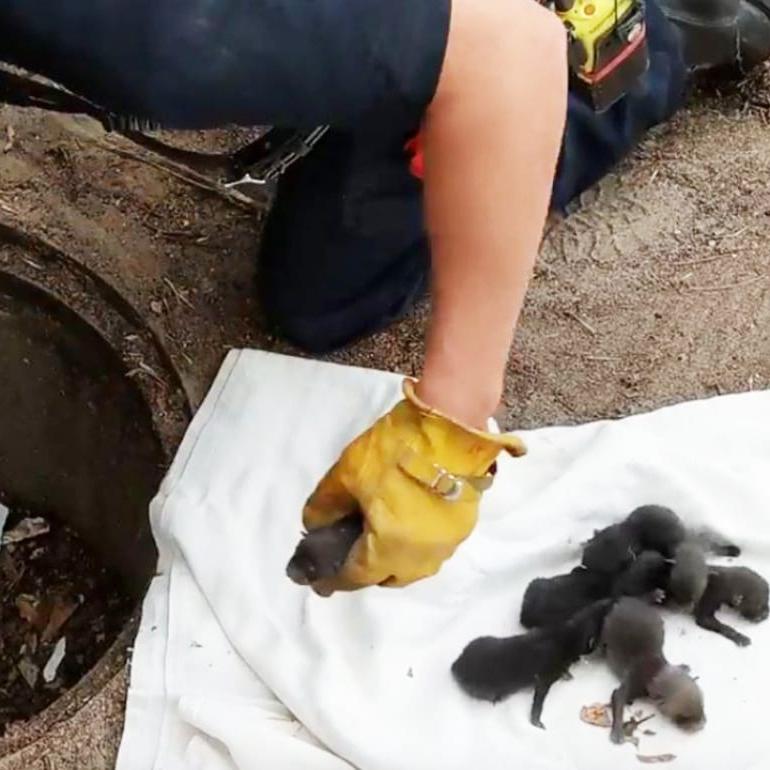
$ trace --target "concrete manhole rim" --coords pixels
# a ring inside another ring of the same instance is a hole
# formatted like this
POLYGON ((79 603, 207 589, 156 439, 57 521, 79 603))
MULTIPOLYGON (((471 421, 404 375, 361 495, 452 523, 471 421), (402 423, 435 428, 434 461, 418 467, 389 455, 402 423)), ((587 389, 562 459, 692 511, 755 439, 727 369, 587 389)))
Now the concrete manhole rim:
MULTIPOLYGON (((8 279, 26 284, 64 305, 100 336, 122 359, 150 412, 153 427, 167 466, 171 461, 191 417, 190 401, 179 376, 158 337, 131 304, 112 286, 40 235, 17 223, 0 217, 0 273, 8 279)), ((44 710, 25 722, 10 725, 7 733, 0 741, 0 758, 5 758, 31 747, 59 723, 70 718, 120 671, 128 658, 138 624, 139 607, 131 619, 95 666, 76 684, 44 710)))

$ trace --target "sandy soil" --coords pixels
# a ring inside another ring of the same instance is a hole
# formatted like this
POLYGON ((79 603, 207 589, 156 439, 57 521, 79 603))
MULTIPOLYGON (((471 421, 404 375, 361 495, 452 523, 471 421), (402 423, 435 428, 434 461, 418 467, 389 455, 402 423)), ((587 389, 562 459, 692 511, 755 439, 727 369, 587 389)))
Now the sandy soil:
MULTIPOLYGON (((629 414, 686 399, 770 387, 770 249, 766 236, 770 215, 770 76, 724 94, 701 96, 672 123, 652 134, 623 167, 584 197, 580 210, 547 234, 508 374, 503 421, 510 427, 574 423, 629 414)), ((117 287, 146 318, 167 346, 193 404, 200 402, 226 350, 233 345, 290 350, 265 334, 252 296, 261 212, 232 203, 123 153, 137 151, 125 142, 105 137, 91 122, 0 108, 0 138, 10 125, 14 138, 0 154, 0 219, 10 218, 53 242, 117 287)), ((23 754, 0 761, 0 769, 46 770, 74 767, 111 769, 120 733, 125 676, 119 673, 73 718, 23 754)), ((332 357, 336 361, 411 373, 419 370, 426 309, 424 305, 397 326, 332 357)))

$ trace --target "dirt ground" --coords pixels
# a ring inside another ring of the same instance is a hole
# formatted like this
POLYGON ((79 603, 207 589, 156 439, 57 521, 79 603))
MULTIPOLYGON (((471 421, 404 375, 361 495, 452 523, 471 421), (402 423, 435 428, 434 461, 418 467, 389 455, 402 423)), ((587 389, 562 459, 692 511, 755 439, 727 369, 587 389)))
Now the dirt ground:
MULTIPOLYGON (((653 132, 629 161, 583 198, 580 210, 548 231, 507 376, 503 422, 510 427, 567 424, 630 414, 687 399, 770 387, 770 247, 765 236, 770 219, 770 73, 725 95, 702 94, 670 124, 653 132)), ((147 157, 124 141, 105 136, 89 121, 0 108, 0 219, 42 235, 111 283, 146 317, 169 351, 194 406, 199 403, 229 346, 246 346, 296 353, 265 334, 253 296, 256 245, 262 213, 198 188, 125 153, 147 157)), ((126 675, 120 671, 97 693, 76 717, 55 727, 47 738, 21 754, 0 761, 0 769, 112 768, 120 734, 126 675)), ((335 361, 412 373, 419 371, 426 310, 425 304, 394 327, 331 357, 335 361)))

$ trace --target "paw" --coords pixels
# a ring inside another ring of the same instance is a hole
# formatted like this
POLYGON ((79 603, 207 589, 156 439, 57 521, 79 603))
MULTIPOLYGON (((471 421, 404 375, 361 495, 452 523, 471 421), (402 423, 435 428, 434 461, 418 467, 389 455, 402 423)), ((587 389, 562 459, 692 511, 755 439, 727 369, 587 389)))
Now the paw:
POLYGON ((664 604, 667 598, 667 595, 665 590, 658 588, 652 592, 651 598, 651 602, 654 604, 660 605, 664 604))
POLYGON ((739 633, 735 633, 737 634, 732 638, 735 644, 740 647, 746 647, 751 645, 751 639, 748 637, 739 633))
POLYGON ((545 730, 545 726, 540 719, 531 719, 531 724, 536 727, 540 729, 545 730))
POLYGON ((612 742, 617 745, 621 745, 625 743, 625 735, 622 728, 617 730, 613 728, 611 732, 610 737, 612 742))

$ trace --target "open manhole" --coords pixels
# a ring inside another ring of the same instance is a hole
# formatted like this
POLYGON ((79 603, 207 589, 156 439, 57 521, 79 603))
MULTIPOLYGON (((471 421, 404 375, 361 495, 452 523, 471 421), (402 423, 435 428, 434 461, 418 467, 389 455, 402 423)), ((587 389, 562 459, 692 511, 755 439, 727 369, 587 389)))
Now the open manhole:
POLYGON ((0 756, 16 750, 41 735, 50 723, 70 714, 88 695, 100 668, 119 666, 133 629, 132 623, 157 559, 146 513, 188 419, 187 403, 175 374, 154 337, 126 303, 96 277, 41 241, 0 225, 0 502, 9 513, 0 554, 0 736, 0 756))

